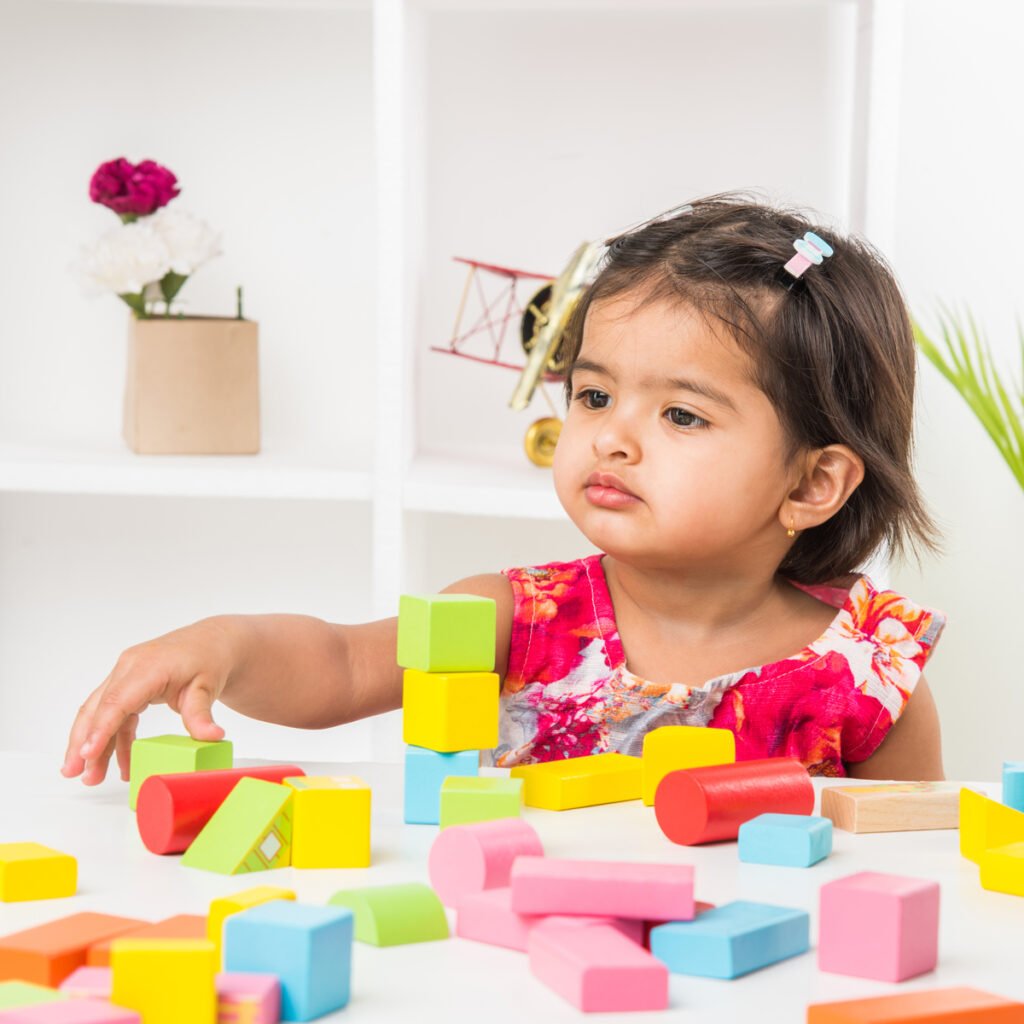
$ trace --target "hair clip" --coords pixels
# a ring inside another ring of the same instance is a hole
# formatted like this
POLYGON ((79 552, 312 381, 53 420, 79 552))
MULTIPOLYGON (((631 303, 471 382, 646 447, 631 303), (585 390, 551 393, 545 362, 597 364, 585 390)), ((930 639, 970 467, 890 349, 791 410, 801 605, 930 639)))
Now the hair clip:
POLYGON ((783 282, 791 290, 807 269, 813 265, 821 265, 825 258, 831 257, 834 251, 830 245, 812 231, 808 231, 802 238, 795 240, 793 244, 796 254, 784 265, 783 270, 793 279, 787 282, 784 277, 783 282))

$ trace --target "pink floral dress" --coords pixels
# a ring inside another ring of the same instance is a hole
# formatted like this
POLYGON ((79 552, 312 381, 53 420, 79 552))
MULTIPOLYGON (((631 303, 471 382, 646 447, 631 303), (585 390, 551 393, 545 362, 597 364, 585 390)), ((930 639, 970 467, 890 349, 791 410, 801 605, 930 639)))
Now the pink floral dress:
POLYGON ((945 623, 944 614, 921 607, 891 591, 877 591, 866 576, 854 577, 852 585, 801 586, 804 590, 839 610, 822 636, 790 658, 711 679, 699 687, 648 682, 628 670, 599 553, 573 562, 503 570, 512 585, 515 601, 508 670, 502 689, 499 744, 494 752, 494 764, 507 766, 610 751, 639 755, 646 732, 663 725, 696 725, 731 729, 735 734, 738 760, 790 755, 801 760, 812 774, 844 776, 846 763, 865 760, 875 751, 905 706, 945 623))

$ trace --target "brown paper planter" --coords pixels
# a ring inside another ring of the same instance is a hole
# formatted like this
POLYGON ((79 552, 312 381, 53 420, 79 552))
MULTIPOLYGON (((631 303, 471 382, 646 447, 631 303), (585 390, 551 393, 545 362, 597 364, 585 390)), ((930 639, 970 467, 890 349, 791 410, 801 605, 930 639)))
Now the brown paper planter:
POLYGON ((254 454, 260 451, 258 364, 258 324, 252 321, 212 317, 133 318, 130 322, 124 409, 124 437, 134 452, 142 454, 254 454))

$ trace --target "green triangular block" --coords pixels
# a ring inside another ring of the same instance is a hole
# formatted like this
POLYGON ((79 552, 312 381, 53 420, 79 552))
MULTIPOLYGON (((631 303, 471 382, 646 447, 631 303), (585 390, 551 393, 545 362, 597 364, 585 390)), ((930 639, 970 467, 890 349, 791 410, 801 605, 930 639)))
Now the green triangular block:
POLYGON ((366 887, 339 891, 330 898, 329 904, 348 908, 353 911, 355 922, 354 937, 356 941, 377 946, 389 946, 449 938, 448 920, 439 898, 431 887, 423 883, 406 883, 366 887))

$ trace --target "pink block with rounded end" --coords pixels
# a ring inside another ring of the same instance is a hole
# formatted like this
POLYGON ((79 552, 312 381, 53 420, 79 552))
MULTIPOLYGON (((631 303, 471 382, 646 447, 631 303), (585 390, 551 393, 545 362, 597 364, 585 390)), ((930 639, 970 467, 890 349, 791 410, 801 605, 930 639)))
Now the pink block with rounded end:
POLYGON ((233 1021, 244 1021, 248 1024, 276 1024, 280 1020, 281 1002, 280 979, 274 974, 223 972, 216 975, 216 988, 218 1003, 218 1021, 222 1024, 228 1024, 233 1021))
POLYGON ((535 830, 522 818, 505 818, 470 824, 452 826, 440 832, 431 847, 428 863, 429 878, 442 903, 455 908, 463 898, 471 894, 508 885, 512 866, 516 858, 525 855, 543 857, 543 847, 535 830))
POLYGON ((665 1009, 668 1004, 668 969, 663 963, 612 926, 568 927, 561 921, 548 920, 531 929, 528 945, 530 970, 539 980, 580 1010, 587 1011, 621 1012, 665 1009))
MULTIPOLYGON (((62 981, 58 986, 59 990, 74 998, 84 998, 97 999, 109 1001, 113 990, 111 967, 87 966, 78 968, 62 981)), ((4 1019, 0 1015, 0 1023, 4 1019)))
POLYGON ((0 1020, 5 1024, 140 1024, 141 1018, 137 1012, 92 999, 69 999, 67 1000, 34 1005, 0 1012, 0 1020))
POLYGON ((691 865, 575 860, 567 860, 527 856, 516 859, 511 875, 512 907, 518 913, 547 914, 578 914, 632 919, 689 920, 694 917, 694 871, 691 865))

